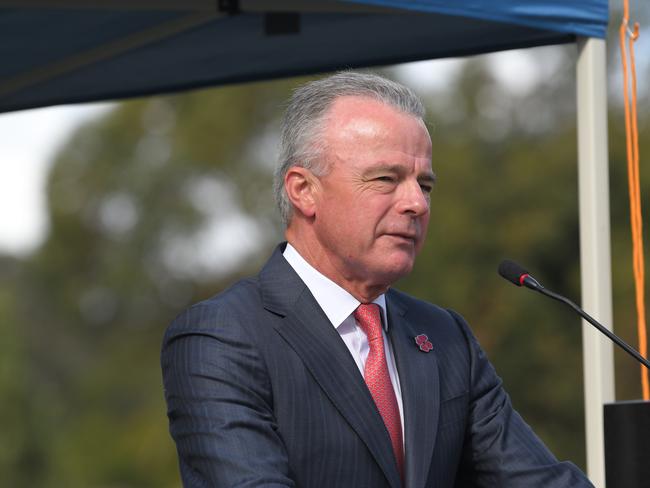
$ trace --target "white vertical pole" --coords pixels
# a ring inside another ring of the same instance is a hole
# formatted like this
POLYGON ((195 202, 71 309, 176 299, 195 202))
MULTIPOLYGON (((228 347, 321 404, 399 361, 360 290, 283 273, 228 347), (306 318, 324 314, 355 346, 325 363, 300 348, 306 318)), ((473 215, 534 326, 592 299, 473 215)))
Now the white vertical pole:
MULTIPOLYGON (((591 315, 608 327, 612 327, 612 301, 608 165, 606 76, 606 52, 604 39, 578 38, 577 84, 577 104, 580 241, 582 306, 591 315)), ((582 328, 587 460, 587 474, 597 488, 605 488, 603 404, 614 401, 614 383, 613 350, 612 343, 584 320, 582 328)))

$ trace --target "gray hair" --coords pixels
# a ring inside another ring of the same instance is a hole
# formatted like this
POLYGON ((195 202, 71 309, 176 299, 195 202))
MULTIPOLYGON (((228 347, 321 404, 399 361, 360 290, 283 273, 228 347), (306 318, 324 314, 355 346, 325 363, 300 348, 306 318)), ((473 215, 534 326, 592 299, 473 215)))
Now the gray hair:
POLYGON ((348 71, 344 71, 300 86, 295 90, 290 100, 283 119, 279 160, 274 180, 274 194, 284 224, 288 225, 293 212, 293 208, 284 187, 284 177, 291 166, 298 166, 308 169, 318 176, 324 175, 327 169, 321 157, 325 148, 321 137, 325 124, 325 115, 336 99, 346 96, 356 96, 374 99, 420 119, 424 119, 425 110, 421 100, 408 88, 400 84, 377 75, 348 71))

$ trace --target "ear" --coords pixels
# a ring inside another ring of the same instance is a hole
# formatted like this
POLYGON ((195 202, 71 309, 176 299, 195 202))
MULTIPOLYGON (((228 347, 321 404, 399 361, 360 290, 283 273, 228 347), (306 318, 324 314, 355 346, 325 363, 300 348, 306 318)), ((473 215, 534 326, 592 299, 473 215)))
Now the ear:
POLYGON ((318 185, 318 181, 311 171, 305 168, 297 166, 292 166, 287 172, 284 180, 285 190, 289 199, 296 210, 309 219, 316 214, 315 195, 318 185))

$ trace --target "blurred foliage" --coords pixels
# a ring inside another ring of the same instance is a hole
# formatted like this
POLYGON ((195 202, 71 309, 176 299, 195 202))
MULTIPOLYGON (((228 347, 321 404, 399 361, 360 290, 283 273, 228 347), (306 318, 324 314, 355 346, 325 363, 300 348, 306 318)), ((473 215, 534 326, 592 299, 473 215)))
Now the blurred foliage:
MULTIPOLYGON (((121 103, 114 111, 77 131, 58 156, 47 184, 51 227, 46 243, 30 257, 20 260, 5 257, 0 260, 0 404, 0 486, 17 487, 179 487, 175 450, 168 433, 158 360, 160 343, 165 326, 185 306, 218 292, 240 277, 254 273, 282 237, 271 194, 271 177, 276 157, 278 119, 291 88, 304 79, 243 85, 121 103)), ((415 295, 457 310, 467 318, 502 376, 517 408, 560 458, 569 458, 584 467, 580 326, 573 314, 539 296, 518 291, 495 274, 496 263, 505 256, 524 262, 548 287, 579 300, 579 265, 574 78, 570 48, 531 51, 543 58, 561 56, 555 71, 530 90, 516 94, 495 79, 483 58, 468 59, 449 87, 425 92, 434 147, 433 166, 440 179, 434 192, 429 239, 414 272, 397 286, 415 295)), ((617 112, 610 117, 613 266, 616 332, 635 344, 626 177, 622 116, 617 112)), ((617 392, 620 398, 639 398, 638 367, 617 352, 617 392)), ((648 154, 650 116, 642 109, 641 155, 648 154)), ((641 171, 645 208, 650 192, 649 175, 641 171)), ((387 69, 388 76, 400 77, 399 70, 387 69)))
POLYGON ((272 204, 270 179, 275 158, 273 148, 269 149, 290 83, 280 82, 238 87, 124 103, 107 116, 80 129, 60 153, 49 176, 48 193, 51 230, 46 242, 35 254, 22 262, 7 260, 0 290, 2 325, 0 393, 3 408, 0 442, 0 485, 16 487, 106 487, 121 486, 158 487, 179 485, 175 452, 168 434, 159 368, 159 347, 165 325, 184 307, 223 288, 240 274, 252 272, 281 235, 272 204))

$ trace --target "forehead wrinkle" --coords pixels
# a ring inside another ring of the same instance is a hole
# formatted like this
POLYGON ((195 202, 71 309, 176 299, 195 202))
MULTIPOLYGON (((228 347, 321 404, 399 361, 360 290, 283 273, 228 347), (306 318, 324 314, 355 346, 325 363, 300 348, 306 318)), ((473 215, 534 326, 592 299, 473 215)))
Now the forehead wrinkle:
MULTIPOLYGON (((409 164, 401 163, 391 163, 379 161, 372 166, 367 171, 386 171, 398 173, 405 173, 410 171, 409 164)), ((435 174, 431 171, 421 172, 421 176, 426 176, 430 175, 435 177, 435 174)))
POLYGON ((410 159, 414 158, 417 166, 422 155, 418 156, 410 150, 404 153, 404 148, 415 141, 416 135, 405 138, 402 145, 390 148, 385 145, 385 140, 391 140, 392 128, 382 117, 387 114, 395 118, 391 123, 402 123, 400 119, 411 124, 414 120, 426 134, 426 140, 415 143, 417 153, 423 152, 427 154, 427 164, 430 169, 431 161, 431 142, 429 133, 424 122, 416 117, 399 111, 378 101, 355 96, 351 97, 342 97, 335 101, 323 117, 321 128, 321 141, 327 149, 323 155, 327 158, 330 165, 346 162, 352 158, 358 161, 362 160, 383 159, 387 161, 391 160, 389 153, 393 151, 410 159))
POLYGON ((346 152, 352 150, 358 150, 360 143, 366 152, 373 152, 377 150, 381 150, 385 136, 387 136, 389 132, 387 127, 377 121, 370 118, 362 118, 358 117, 339 124, 331 124, 328 128, 325 138, 330 143, 330 147, 336 147, 340 150, 346 152))
POLYGON ((330 137, 343 143, 352 142, 356 144, 355 136, 379 142, 381 136, 389 134, 392 130, 377 118, 388 112, 409 118, 416 118, 380 101, 365 97, 345 96, 337 99, 328 110, 323 119, 323 125, 325 129, 325 136, 329 139, 330 137))

